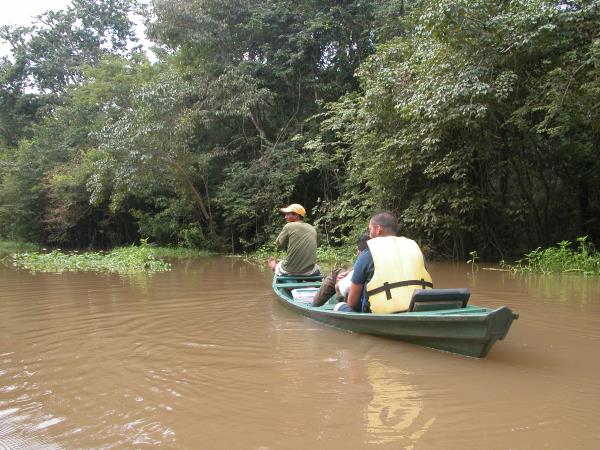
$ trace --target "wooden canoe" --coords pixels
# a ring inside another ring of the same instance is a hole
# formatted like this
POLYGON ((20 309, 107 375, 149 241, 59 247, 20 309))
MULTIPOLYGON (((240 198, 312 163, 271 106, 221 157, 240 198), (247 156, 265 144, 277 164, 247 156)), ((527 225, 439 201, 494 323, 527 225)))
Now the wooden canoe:
POLYGON ((445 351, 473 357, 485 357, 496 341, 505 338, 513 321, 519 316, 506 306, 495 309, 470 305, 448 309, 439 309, 391 314, 374 314, 334 311, 335 297, 321 307, 312 307, 309 302, 294 299, 292 292, 295 288, 320 287, 320 277, 274 276, 272 285, 279 301, 287 307, 314 320, 345 330, 390 338, 445 351))

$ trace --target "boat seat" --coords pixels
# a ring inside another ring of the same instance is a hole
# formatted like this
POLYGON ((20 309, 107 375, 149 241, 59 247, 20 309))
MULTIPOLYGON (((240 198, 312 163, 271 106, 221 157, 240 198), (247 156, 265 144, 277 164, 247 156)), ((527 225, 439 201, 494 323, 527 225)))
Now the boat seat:
POLYGON ((409 312, 426 311, 452 309, 465 308, 468 302, 470 295, 469 289, 461 288, 459 289, 416 289, 413 293, 409 308, 409 312))
POLYGON ((288 274, 290 275, 281 275, 276 277, 278 282, 291 281, 318 281, 322 279, 324 277, 320 274, 310 275, 308 276, 294 275, 288 274))
POLYGON ((280 288, 291 289, 303 288, 314 287, 320 287, 321 283, 320 281, 316 281, 314 282, 290 282, 276 283, 276 287, 280 288))

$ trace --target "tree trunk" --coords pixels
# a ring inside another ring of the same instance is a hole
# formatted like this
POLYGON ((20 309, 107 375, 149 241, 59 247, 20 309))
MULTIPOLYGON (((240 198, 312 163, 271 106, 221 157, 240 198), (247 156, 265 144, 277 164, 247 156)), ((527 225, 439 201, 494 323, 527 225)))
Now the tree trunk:
POLYGON ((215 229, 214 223, 212 217, 207 208, 204 201, 183 167, 176 161, 167 158, 163 158, 164 160, 178 171, 184 179, 201 212, 201 214, 207 225, 209 230, 209 235, 214 245, 219 251, 223 251, 223 244, 215 229))

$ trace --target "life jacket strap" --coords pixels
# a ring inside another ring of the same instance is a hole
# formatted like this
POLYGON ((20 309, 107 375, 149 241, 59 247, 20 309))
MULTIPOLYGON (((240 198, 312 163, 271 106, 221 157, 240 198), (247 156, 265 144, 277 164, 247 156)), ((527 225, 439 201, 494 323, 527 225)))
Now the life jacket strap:
POLYGON ((384 282, 382 286, 367 291, 366 294, 367 299, 371 296, 385 291, 387 301, 392 299, 391 293, 391 289, 400 287, 413 286, 421 286, 422 289, 425 289, 426 287, 433 288, 433 283, 426 281, 422 278, 421 280, 408 280, 392 283, 384 282))

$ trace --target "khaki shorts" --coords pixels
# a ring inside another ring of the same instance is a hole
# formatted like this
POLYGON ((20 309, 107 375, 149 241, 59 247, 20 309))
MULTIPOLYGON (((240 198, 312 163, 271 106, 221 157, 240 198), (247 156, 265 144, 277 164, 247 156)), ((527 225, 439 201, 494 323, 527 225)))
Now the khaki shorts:
MULTIPOLYGON (((314 275, 319 275, 320 273, 320 269, 319 267, 316 263, 315 266, 309 271, 305 273, 293 273, 293 275, 307 276, 314 275)), ((279 261, 276 266, 275 269, 275 274, 279 276, 286 275, 291 275, 292 273, 285 271, 282 267, 282 261, 279 261)))

